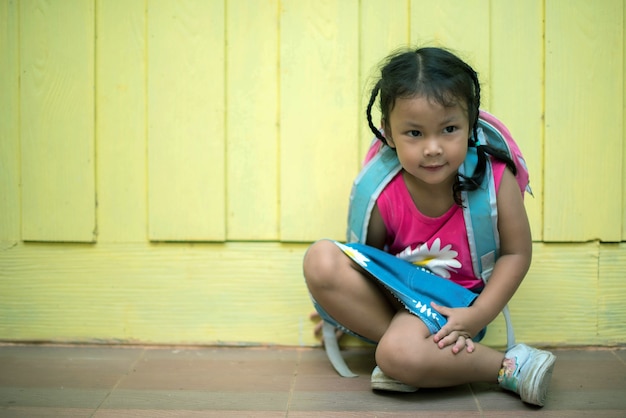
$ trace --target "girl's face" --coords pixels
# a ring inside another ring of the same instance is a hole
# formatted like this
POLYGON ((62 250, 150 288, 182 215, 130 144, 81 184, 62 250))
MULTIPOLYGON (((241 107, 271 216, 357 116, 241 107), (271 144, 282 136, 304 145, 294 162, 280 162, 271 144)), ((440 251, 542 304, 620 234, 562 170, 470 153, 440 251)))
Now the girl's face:
POLYGON ((452 187, 456 179, 458 169, 465 159, 467 152, 469 133, 470 128, 467 113, 459 104, 449 107, 445 107, 422 96, 416 96, 411 98, 403 98, 395 100, 395 105, 388 118, 388 126, 384 126, 388 143, 391 147, 396 149, 399 160, 405 172, 419 183, 432 186, 441 186, 452 187))

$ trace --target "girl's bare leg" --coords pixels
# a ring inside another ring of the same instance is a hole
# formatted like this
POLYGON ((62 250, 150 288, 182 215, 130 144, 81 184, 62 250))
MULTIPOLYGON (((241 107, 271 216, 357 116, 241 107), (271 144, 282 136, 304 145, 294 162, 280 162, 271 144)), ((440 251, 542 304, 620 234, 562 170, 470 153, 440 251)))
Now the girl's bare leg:
POLYGON ((378 365, 385 374, 404 383, 417 387, 446 387, 473 382, 496 382, 499 370, 502 366, 504 354, 480 344, 475 344, 475 352, 469 353, 465 350, 457 354, 453 354, 450 347, 441 349, 433 342, 433 338, 425 324, 417 317, 405 311, 398 311, 376 349, 376 360, 378 365))
POLYGON ((502 353, 480 344, 475 344, 475 351, 469 354, 466 350, 454 355, 449 346, 441 350, 434 342, 426 325, 417 317, 407 312, 380 287, 332 242, 324 240, 313 244, 307 252, 304 261, 304 274, 309 290, 318 303, 338 322, 357 333, 379 343, 376 350, 376 362, 385 374, 404 383, 417 387, 445 387, 472 382, 495 382, 504 357, 502 353))
POLYGON ((305 256, 303 265, 305 279, 310 292, 317 302, 338 322, 353 331, 373 341, 379 341, 387 329, 396 312, 396 308, 391 305, 381 288, 331 241, 323 240, 315 243, 309 248, 305 256))

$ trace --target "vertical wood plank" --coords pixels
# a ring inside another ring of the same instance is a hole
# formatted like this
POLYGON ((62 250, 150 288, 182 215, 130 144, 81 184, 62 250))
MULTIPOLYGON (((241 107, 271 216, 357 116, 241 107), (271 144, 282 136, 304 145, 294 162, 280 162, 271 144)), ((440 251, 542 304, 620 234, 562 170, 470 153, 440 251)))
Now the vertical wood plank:
MULTIPOLYGON (((359 60, 360 68, 359 86, 360 96, 359 117, 359 164, 363 159, 374 137, 368 126, 365 111, 370 98, 372 88, 380 75, 379 66, 389 54, 402 47, 412 46, 409 31, 410 11, 409 0, 372 0, 360 3, 360 27, 359 31, 360 37, 359 46, 360 54, 359 60)), ((372 110, 372 118, 375 124, 379 127, 380 117, 380 112, 377 104, 372 110)))
POLYGON ((227 105, 226 110, 227 156, 227 240, 278 240, 278 154, 278 0, 255 1, 241 0, 228 0, 227 5, 227 43, 226 58, 227 62, 226 89, 227 105))
POLYGON ((97 120, 96 135, 97 139, 98 231, 98 242, 143 242, 147 239, 146 190, 146 75, 145 0, 114 0, 97 3, 97 61, 96 116, 97 120))
POLYGON ((481 85, 481 107, 489 110, 490 88, 490 75, 489 71, 490 53, 490 0, 442 0, 434 2, 429 0, 411 0, 411 19, 410 23, 411 35, 411 40, 421 45, 428 45, 441 46, 451 50, 477 71, 481 85))
POLYGON ((51 241, 93 241, 95 233, 94 113, 94 6, 91 0, 52 2, 31 0, 20 2, 20 58, 21 62, 20 111, 22 190, 22 235, 24 240, 51 241))
POLYGON ((148 182, 149 236, 151 240, 164 241, 203 240, 220 241, 225 239, 225 207, 224 62, 224 1, 189 0, 172 2, 163 0, 148 2, 148 182))
POLYGON ((345 239, 347 209, 350 188, 358 162, 358 22, 358 2, 354 0, 308 1, 287 0, 281 3, 281 43, 280 47, 281 73, 280 113, 281 179, 280 183, 281 241, 309 241, 324 237, 345 239))
POLYGON ((20 185, 19 150, 19 96, 18 15, 18 6, 16 2, 0 2, 0 75, 0 93, 0 109, 4 109, 0 113, 0 215, 0 250, 12 245, 21 239, 20 210, 20 185))
POLYGON ((529 169, 534 198, 526 194, 525 201, 534 241, 541 241, 543 236, 543 133, 543 79, 544 75, 543 20, 543 0, 520 2, 506 2, 496 1, 491 3, 491 111, 507 125, 523 153, 529 169))
POLYGON ((622 198, 624 177, 622 164, 623 156, 623 36, 622 31, 623 1, 616 0, 593 3, 582 0, 568 1, 546 1, 546 71, 545 104, 546 108, 545 189, 544 241, 584 241, 596 239, 607 241, 621 240, 622 198))
MULTIPOLYGON (((623 69, 622 80, 623 87, 622 94, 622 104, 623 108, 622 117, 622 133, 623 155, 622 163, 625 170, 626 170, 626 106, 626 68, 623 69)), ((626 241, 626 180, 622 180, 622 224, 621 241, 626 241)), ((622 30, 623 35, 622 44, 622 51, 623 56, 626 60, 626 0, 623 0, 623 7, 622 30)), ((622 64, 626 66, 626 63, 622 64)))

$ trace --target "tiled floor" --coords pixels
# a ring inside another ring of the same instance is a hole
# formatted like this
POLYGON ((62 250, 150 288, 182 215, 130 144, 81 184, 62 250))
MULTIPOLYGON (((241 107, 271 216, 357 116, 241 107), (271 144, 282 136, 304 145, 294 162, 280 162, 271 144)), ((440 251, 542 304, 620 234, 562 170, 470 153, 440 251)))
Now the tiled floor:
POLYGON ((626 349, 601 349, 555 350, 557 360, 547 404, 543 409, 525 405, 515 395, 501 391, 494 385, 481 384, 434 390, 420 390, 413 394, 384 394, 372 392, 369 386, 369 374, 374 365, 370 348, 350 349, 344 352, 347 363, 361 376, 357 378, 342 378, 335 374, 321 349, 291 348, 215 348, 1 345, 0 350, 0 417, 161 417, 178 416, 201 417, 339 417, 410 416, 561 417, 626 417, 626 349))

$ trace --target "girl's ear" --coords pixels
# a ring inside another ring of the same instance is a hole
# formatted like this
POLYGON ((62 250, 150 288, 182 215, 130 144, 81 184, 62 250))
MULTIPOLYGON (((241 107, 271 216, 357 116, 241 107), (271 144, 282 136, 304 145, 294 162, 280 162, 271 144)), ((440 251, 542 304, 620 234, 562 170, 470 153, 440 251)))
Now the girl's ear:
POLYGON ((390 127, 386 126, 385 121, 383 118, 381 121, 381 125, 386 142, 387 145, 392 148, 395 148, 395 144, 393 140, 390 127))

